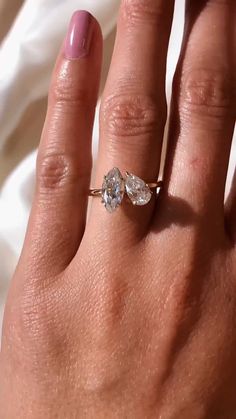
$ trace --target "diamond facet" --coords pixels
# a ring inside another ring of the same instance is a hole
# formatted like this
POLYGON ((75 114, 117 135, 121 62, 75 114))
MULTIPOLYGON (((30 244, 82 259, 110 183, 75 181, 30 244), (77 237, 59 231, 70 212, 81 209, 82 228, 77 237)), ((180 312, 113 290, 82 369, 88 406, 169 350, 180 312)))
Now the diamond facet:
POLYGON ((132 174, 127 173, 126 176, 125 184, 126 192, 133 204, 133 205, 142 206, 148 204, 151 199, 152 195, 152 193, 149 187, 143 180, 136 176, 132 174))
POLYGON ((124 179, 123 178, 118 168, 114 168, 104 177, 104 181, 102 187, 102 201, 104 204, 107 211, 111 213, 115 211, 121 203, 123 199, 125 191, 124 179))

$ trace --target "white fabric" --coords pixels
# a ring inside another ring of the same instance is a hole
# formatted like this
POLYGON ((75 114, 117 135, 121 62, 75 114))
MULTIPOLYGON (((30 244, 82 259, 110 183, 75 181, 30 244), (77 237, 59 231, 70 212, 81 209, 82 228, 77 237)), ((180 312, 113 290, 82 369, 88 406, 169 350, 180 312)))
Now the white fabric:
POLYGON ((104 36, 108 35, 115 25, 116 17, 120 0, 26 0, 0 50, 0 95, 1 99, 0 108, 0 146, 14 129, 27 106, 32 101, 45 95, 47 91, 51 72, 61 43, 65 34, 70 17, 75 10, 80 9, 84 9, 88 10, 98 19, 101 24, 104 36))
MULTIPOLYGON (((1 98, 0 111, 0 144, 4 142, 8 134, 13 130, 26 106, 33 100, 46 94, 48 88, 51 70, 60 44, 64 36, 70 15, 76 9, 89 9, 98 19, 102 25, 105 37, 115 24, 119 0, 26 0, 26 1, 0 52, 0 94, 1 98), (4 65, 7 61, 8 65, 4 65)), ((36 151, 23 161, 9 177, 0 193, 0 264, 1 270, 0 293, 0 326, 6 290, 21 250, 30 208, 34 184, 34 174, 36 151)), ((170 94, 172 77, 178 56, 182 36, 183 22, 183 7, 185 3, 181 0, 177 0, 175 17, 170 46, 168 62, 167 83, 168 97, 170 94)), ((98 140, 98 121, 97 112, 93 135, 94 155, 96 155, 98 140)), ((235 158, 232 158, 229 179, 231 178, 235 163, 235 158)), ((231 156, 236 155, 235 150, 231 156)))

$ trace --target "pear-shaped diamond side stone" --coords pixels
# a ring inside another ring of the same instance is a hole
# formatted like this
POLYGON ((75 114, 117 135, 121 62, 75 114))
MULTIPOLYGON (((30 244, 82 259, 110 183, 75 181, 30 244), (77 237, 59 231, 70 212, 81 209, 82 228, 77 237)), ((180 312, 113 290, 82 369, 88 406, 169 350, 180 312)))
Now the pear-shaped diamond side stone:
POLYGON ((124 180, 118 168, 114 168, 104 177, 104 181, 102 187, 102 202, 104 203, 105 207, 109 213, 111 213, 115 211, 121 203, 123 199, 125 191, 125 187, 124 180))
POLYGON ((152 193, 149 187, 143 180, 136 176, 132 174, 127 174, 125 184, 126 192, 133 204, 133 205, 142 206, 148 204, 151 199, 152 195, 152 193))

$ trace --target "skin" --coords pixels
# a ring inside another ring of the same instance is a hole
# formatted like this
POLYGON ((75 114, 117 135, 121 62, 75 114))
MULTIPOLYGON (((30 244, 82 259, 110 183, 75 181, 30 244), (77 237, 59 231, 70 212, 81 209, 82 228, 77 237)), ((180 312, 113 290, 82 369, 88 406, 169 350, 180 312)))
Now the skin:
MULTIPOLYGON (((5 312, 0 365, 0 417, 4 419, 39 418, 83 418, 236 419, 236 282, 236 213, 235 181, 226 205, 224 201, 225 183, 235 119, 235 28, 236 13, 234 0, 188 0, 186 7, 186 24, 183 45, 174 83, 164 187, 157 201, 139 209, 126 203, 113 215, 108 214, 95 197, 86 223, 87 199, 91 169, 91 133, 99 81, 103 40, 98 24, 94 19, 92 45, 89 55, 81 60, 69 60, 60 52, 50 88, 48 111, 39 149, 35 195, 23 251, 11 285, 5 312)), ((95 185, 101 185, 103 175, 115 166, 136 174, 148 181, 157 178, 166 114, 165 84, 166 56, 174 4, 173 0, 122 0, 115 49, 101 107, 100 129, 100 146, 95 185)))

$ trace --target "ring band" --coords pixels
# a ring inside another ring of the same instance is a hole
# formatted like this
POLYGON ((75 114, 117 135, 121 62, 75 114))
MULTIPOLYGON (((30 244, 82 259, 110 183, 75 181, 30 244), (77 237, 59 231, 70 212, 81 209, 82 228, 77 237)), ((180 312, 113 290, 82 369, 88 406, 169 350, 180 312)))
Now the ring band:
MULTIPOLYGON (((102 189, 90 189, 89 192, 89 196, 92 197, 102 197, 102 189)), ((155 189, 162 188, 163 184, 163 181, 156 181, 158 182, 149 183, 145 184, 151 189, 155 189)))
POLYGON ((134 206, 142 206, 147 205, 150 201, 153 194, 153 190, 160 190, 163 185, 163 181, 159 181, 147 183, 143 180, 137 176, 128 172, 123 176, 118 168, 114 168, 108 172, 104 179, 101 189, 89 189, 89 196, 94 197, 102 197, 102 202, 109 213, 113 213, 121 204, 126 194, 134 206))

